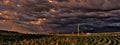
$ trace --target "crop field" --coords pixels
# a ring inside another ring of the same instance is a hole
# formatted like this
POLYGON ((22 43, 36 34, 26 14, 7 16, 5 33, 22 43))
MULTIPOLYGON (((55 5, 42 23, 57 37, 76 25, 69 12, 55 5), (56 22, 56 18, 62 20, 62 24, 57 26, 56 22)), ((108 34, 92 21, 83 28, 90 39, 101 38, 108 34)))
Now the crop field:
POLYGON ((120 36, 118 35, 117 37, 115 34, 109 35, 105 35, 105 36, 101 34, 101 37, 99 33, 99 36, 95 35, 81 36, 67 36, 61 35, 63 36, 55 35, 43 35, 29 34, 23 34, 12 32, 13 33, 5 32, 0 32, 0 45, 120 45, 120 36))

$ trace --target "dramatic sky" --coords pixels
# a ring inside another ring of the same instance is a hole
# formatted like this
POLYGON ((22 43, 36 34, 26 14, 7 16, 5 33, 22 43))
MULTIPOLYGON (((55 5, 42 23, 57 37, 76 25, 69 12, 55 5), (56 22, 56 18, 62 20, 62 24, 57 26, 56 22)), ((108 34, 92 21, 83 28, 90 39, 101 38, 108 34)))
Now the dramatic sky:
POLYGON ((55 33, 66 33, 77 32, 77 26, 79 23, 80 29, 80 31, 85 32, 115 32, 120 31, 119 28, 120 30, 120 8, 119 0, 98 0, 79 0, 47 0, 0 0, 0 30, 13 31, 15 31, 23 33, 55 33))

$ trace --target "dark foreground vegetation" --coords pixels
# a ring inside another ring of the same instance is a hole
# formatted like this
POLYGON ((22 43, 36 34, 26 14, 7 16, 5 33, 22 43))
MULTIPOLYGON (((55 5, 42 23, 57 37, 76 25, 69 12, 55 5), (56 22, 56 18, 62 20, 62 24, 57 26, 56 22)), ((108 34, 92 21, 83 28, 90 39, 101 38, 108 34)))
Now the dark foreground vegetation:
POLYGON ((108 33, 106 37, 106 34, 105 37, 102 33, 100 37, 100 33, 99 35, 98 33, 99 36, 97 36, 97 34, 96 35, 92 35, 78 36, 70 35, 72 36, 67 36, 59 35, 61 36, 57 35, 43 35, 29 34, 23 34, 15 32, 0 31, 0 45, 120 45, 120 36, 115 34, 110 35, 112 34, 109 35, 108 33))

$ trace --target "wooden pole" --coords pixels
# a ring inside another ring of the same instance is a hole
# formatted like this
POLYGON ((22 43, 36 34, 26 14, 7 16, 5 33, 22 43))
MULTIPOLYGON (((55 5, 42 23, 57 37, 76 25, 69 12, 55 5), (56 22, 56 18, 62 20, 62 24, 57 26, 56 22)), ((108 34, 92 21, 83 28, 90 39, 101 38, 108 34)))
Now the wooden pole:
POLYGON ((13 27, 14 23, 11 27, 12 28, 8 31, 13 31, 14 27, 14 25, 13 27))

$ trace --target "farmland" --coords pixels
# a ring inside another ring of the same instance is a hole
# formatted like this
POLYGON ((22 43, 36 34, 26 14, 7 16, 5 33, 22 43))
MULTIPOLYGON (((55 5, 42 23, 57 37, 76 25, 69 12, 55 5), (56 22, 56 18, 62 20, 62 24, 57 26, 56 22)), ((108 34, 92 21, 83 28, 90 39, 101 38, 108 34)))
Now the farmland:
POLYGON ((71 36, 59 35, 44 35, 40 34, 42 35, 38 34, 40 35, 36 34, 23 34, 15 32, 7 32, 4 31, 0 32, 0 45, 120 45, 120 38, 119 33, 113 33, 107 34, 109 33, 105 34, 96 34, 92 35, 94 34, 90 35, 81 35, 83 36, 79 35, 81 36, 74 35, 76 36, 72 35, 71 36))

